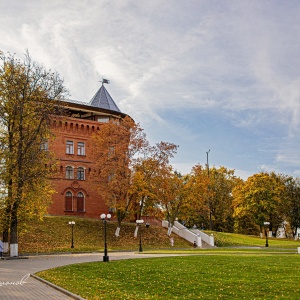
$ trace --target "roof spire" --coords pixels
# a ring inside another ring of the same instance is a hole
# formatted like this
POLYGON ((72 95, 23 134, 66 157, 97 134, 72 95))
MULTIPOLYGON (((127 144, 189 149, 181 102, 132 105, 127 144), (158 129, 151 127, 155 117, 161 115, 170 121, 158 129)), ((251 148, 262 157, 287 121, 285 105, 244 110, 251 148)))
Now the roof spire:
POLYGON ((104 86, 103 83, 109 84, 109 80, 102 78, 102 85, 95 95, 94 96, 89 103, 89 105, 96 107, 114 111, 120 112, 120 110, 104 86))

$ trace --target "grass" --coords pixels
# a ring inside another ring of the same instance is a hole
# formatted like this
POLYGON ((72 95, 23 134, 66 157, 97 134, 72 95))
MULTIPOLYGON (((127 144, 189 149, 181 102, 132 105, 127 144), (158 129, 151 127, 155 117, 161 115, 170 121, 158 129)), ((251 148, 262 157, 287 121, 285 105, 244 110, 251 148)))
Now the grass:
MULTIPOLYGON (((20 233, 19 246, 20 253, 25 254, 31 253, 32 254, 66 252, 92 252, 103 251, 103 222, 100 220, 75 217, 68 217, 46 216, 43 221, 37 221, 27 224, 26 230, 20 233), (75 221, 74 232, 74 244, 75 248, 71 249, 71 228, 68 222, 72 220, 75 221)), ((174 234, 175 247, 171 249, 169 239, 167 235, 167 229, 157 226, 151 226, 148 228, 143 227, 143 249, 146 251, 164 250, 169 252, 175 249, 181 249, 194 251, 191 244, 174 234)), ((116 222, 110 221, 107 227, 107 241, 109 251, 116 250, 138 250, 139 239, 134 237, 135 223, 124 223, 121 229, 120 237, 115 237, 114 233, 117 226, 116 222)), ((261 238, 253 236, 247 236, 239 234, 216 232, 208 232, 208 234, 213 234, 215 239, 215 243, 217 247, 265 247, 265 238, 261 238)), ((295 249, 300 246, 300 240, 296 241, 289 239, 279 239, 269 238, 269 248, 295 249)))
MULTIPOLYGON (((171 248, 166 229, 159 226, 151 226, 143 229, 143 247, 145 253, 175 253, 194 254, 191 256, 113 261, 109 263, 93 263, 72 265, 40 272, 37 275, 87 299, 221 299, 299 299, 299 281, 300 255, 295 254, 300 246, 300 241, 269 238, 269 247, 265 248, 265 238, 228 233, 212 232, 206 232, 214 235, 217 248, 211 249, 194 249, 191 244, 174 234, 175 247, 171 248)), ((69 217, 45 217, 44 222, 36 222, 29 224, 27 229, 20 234, 19 244, 21 253, 89 252, 103 251, 103 224, 101 220, 69 217), (76 222, 74 229, 74 249, 70 249, 71 241, 71 229, 67 222, 72 220, 76 222)), ((119 239, 115 237, 114 233, 117 226, 116 222, 109 222, 107 229, 108 250, 138 250, 139 244, 139 239, 133 237, 135 225, 127 223, 122 226, 119 239)))
MULTIPOLYGON (((215 239, 215 245, 218 247, 232 247, 236 246, 236 247, 240 246, 259 247, 265 247, 265 237, 261 238, 257 236, 248 236, 240 234, 229 233, 219 232, 213 232, 207 231, 206 234, 213 234, 215 239)), ((270 247, 283 248, 294 248, 300 246, 299 240, 296 241, 291 239, 268 238, 268 242, 270 247)))
POLYGON ((214 255, 210 251, 205 255, 198 255, 178 257, 143 259, 123 260, 106 263, 101 262, 80 264, 57 268, 36 274, 86 299, 132 299, 258 299, 299 299, 300 288, 298 284, 300 280, 300 255, 292 254, 287 255, 277 254, 255 253, 243 255, 222 254, 214 255))
MULTIPOLYGON (((46 253, 69 252, 93 252, 102 251, 104 246, 103 237, 103 223, 101 220, 75 217, 68 217, 46 216, 43 221, 37 221, 27 224, 26 230, 22 231, 19 238, 19 247, 20 253, 26 254, 31 253, 35 254, 46 253), (74 248, 70 249, 71 243, 71 228, 68 222, 72 220, 75 221, 74 232, 74 248)), ((116 238, 114 234, 117 227, 117 223, 111 220, 107 225, 107 242, 109 250, 138 250, 139 246, 139 238, 134 238, 135 223, 124 223, 121 228, 120 237, 116 238)), ((142 237, 144 250, 153 249, 166 249, 170 248, 170 242, 167 233, 167 229, 157 226, 151 226, 148 228, 142 227, 143 239, 142 237)), ((175 244, 176 248, 182 248, 186 249, 191 248, 191 244, 185 240, 179 237, 174 235, 175 244)))

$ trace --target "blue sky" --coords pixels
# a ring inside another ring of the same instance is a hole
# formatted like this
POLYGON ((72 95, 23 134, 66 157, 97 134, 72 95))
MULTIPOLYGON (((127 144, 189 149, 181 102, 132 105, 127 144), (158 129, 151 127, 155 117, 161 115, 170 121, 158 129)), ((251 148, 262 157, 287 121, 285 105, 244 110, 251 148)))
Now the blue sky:
POLYGON ((285 1, 279 0, 217 0, 138 0, 107 1, 103 0, 55 0, 51 1, 39 0, 10 1, 0 0, 0 50, 12 52, 21 58, 27 48, 35 60, 56 71, 64 78, 73 100, 89 101, 100 86, 99 81, 104 77, 111 81, 107 89, 121 110, 134 118, 144 129, 151 143, 169 141, 179 145, 178 153, 172 162, 175 168, 183 173, 188 173, 195 164, 206 164, 206 153, 210 148, 209 165, 223 166, 236 170, 236 175, 245 178, 261 171, 274 171, 298 177, 300 173, 300 59, 300 2, 296 0, 285 1))

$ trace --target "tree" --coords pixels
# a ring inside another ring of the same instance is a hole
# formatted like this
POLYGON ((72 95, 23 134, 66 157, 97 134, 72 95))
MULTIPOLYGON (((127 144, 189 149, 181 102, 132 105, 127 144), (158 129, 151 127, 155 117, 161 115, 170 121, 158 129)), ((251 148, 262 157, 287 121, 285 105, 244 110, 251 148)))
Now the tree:
POLYGON ((300 228, 300 182, 299 178, 286 177, 284 181, 286 188, 285 192, 285 196, 282 210, 283 209, 286 220, 287 221, 289 222, 294 238, 297 239, 297 229, 300 228))
POLYGON ((94 150, 93 151, 96 163, 96 170, 95 177, 99 178, 99 182, 98 187, 104 200, 109 207, 111 211, 114 211, 118 222, 118 227, 116 233, 118 237, 122 221, 129 215, 129 208, 133 200, 133 194, 129 192, 132 184, 132 172, 136 156, 143 152, 148 145, 148 142, 142 128, 137 124, 128 116, 123 119, 111 119, 108 123, 104 123, 101 127, 100 131, 94 134, 92 138, 94 150))
POLYGON ((155 212, 155 204, 153 201, 155 192, 153 188, 153 180, 159 176, 166 166, 178 147, 173 144, 165 142, 160 142, 154 146, 150 146, 145 134, 139 124, 135 124, 133 120, 128 116, 123 119, 111 119, 109 122, 102 125, 100 131, 93 136, 93 150, 97 171, 94 176, 98 178, 98 187, 105 202, 115 214, 118 222, 118 227, 115 234, 118 236, 122 222, 125 218, 133 217, 140 218, 145 211, 150 212, 155 212))
POLYGON ((246 206, 244 205, 245 201, 246 189, 246 185, 245 183, 242 179, 235 187, 232 192, 233 196, 232 209, 233 207, 234 228, 234 232, 245 234, 257 234, 259 231, 259 227, 256 223, 253 214, 249 213, 246 206))
POLYGON ((255 223, 256 225, 260 227, 261 237, 264 224, 265 221, 270 222, 270 229, 276 231, 285 219, 280 209, 282 204, 281 202, 284 196, 284 192, 285 188, 280 177, 273 172, 271 173, 262 172, 249 177, 241 186, 237 186, 233 191, 234 199, 233 205, 234 209, 234 216, 237 220, 243 218, 248 215, 255 223))
POLYGON ((144 214, 161 217, 162 212, 159 206, 156 202, 156 194, 157 190, 154 182, 161 180, 159 179, 166 174, 166 171, 169 167, 169 162, 176 152, 178 146, 172 143, 165 142, 161 142, 153 146, 145 147, 142 155, 136 159, 134 164, 132 186, 130 192, 134 197, 133 208, 139 220, 144 214))
POLYGON ((212 224, 214 230, 232 232, 234 224, 233 223, 233 214, 232 203, 233 199, 232 195, 232 191, 235 186, 240 179, 235 177, 234 170, 230 170, 222 166, 218 169, 214 167, 210 169, 209 183, 210 187, 209 194, 210 209, 212 216, 213 221, 212 224))
POLYGON ((49 164, 50 156, 45 147, 50 136, 49 124, 52 114, 56 113, 59 107, 59 101, 63 99, 67 93, 58 74, 47 70, 32 60, 27 51, 23 63, 11 55, 0 54, 1 63, 0 70, 0 116, 1 128, 0 145, 2 169, 1 174, 1 181, 6 193, 2 200, 4 236, 10 231, 10 256, 18 256, 18 223, 33 214, 41 216, 48 205, 52 191, 48 181, 50 169, 49 164))
POLYGON ((231 207, 233 198, 232 197, 232 191, 234 187, 239 179, 234 176, 234 170, 230 170, 224 167, 217 168, 213 167, 208 170, 200 165, 195 165, 188 179, 186 190, 187 189, 186 197, 188 197, 188 205, 186 214, 187 222, 191 227, 194 223, 202 228, 208 228, 220 231, 225 231, 229 232, 233 230, 233 220, 232 215, 233 211, 231 207))
POLYGON ((188 226, 192 226, 195 224, 202 227, 200 228, 208 227, 209 223, 209 215, 210 211, 206 201, 208 197, 208 187, 209 179, 207 175, 207 171, 200 165, 195 165, 192 169, 191 173, 186 177, 185 195, 187 204, 184 206, 182 214, 188 226))
POLYGON ((172 167, 170 166, 164 169, 164 174, 162 174, 158 177, 156 177, 154 185, 156 192, 156 199, 157 203, 164 213, 169 225, 168 234, 170 237, 172 230, 172 228, 176 219, 180 216, 181 211, 186 203, 185 190, 185 177, 178 173, 173 171, 172 167))

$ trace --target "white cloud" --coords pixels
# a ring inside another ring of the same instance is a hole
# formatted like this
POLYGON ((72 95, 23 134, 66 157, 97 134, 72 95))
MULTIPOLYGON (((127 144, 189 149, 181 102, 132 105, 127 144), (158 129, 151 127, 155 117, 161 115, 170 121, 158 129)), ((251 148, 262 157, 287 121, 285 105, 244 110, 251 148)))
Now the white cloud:
MULTIPOLYGON (((188 2, 163 0, 141 1, 126 0, 122 1, 88 0, 70 2, 65 0, 20 2, 17 6, 13 1, 0 0, 3 9, 0 12, 0 50, 17 52, 20 58, 27 47, 34 59, 41 62, 48 68, 57 70, 64 79, 73 99, 89 101, 100 86, 99 81, 103 77, 111 80, 109 91, 121 109, 146 126, 150 136, 157 136, 157 141, 169 136, 190 147, 190 153, 195 153, 195 147, 205 147, 212 143, 204 134, 201 141, 197 130, 212 130, 213 126, 197 126, 201 120, 178 119, 179 112, 184 115, 188 111, 201 114, 207 112, 234 125, 230 130, 238 130, 241 140, 251 131, 253 142, 256 138, 257 150, 270 137, 263 153, 265 161, 273 160, 275 168, 290 171, 293 164, 299 169, 300 159, 297 150, 299 139, 300 62, 297 57, 300 44, 300 30, 298 25, 300 4, 293 0, 283 3, 279 1, 266 2, 232 1, 206 1, 192 0, 188 2), (289 137, 289 145, 276 145, 275 136, 280 140, 289 137)), ((248 153, 249 144, 245 143, 243 152, 248 153)), ((224 145, 220 137, 220 144, 215 146, 221 150, 224 145)), ((194 158, 189 162, 183 162, 184 165, 193 164, 194 158)), ((255 166, 262 165, 261 161, 256 161, 255 166)), ((207 118, 205 122, 216 122, 207 118)), ((237 149, 225 149, 229 152, 237 149)), ((255 167, 249 164, 248 169, 255 167)))

